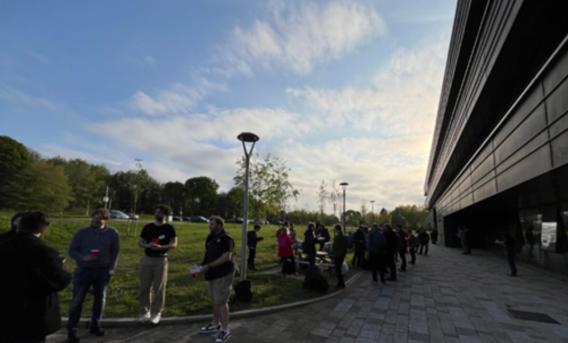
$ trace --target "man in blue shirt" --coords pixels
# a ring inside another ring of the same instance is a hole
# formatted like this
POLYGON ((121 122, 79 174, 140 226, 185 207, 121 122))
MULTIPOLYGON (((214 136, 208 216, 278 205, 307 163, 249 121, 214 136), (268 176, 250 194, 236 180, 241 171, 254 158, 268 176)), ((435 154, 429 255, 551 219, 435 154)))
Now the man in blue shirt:
POLYGON ((70 304, 68 326, 68 342, 73 343, 79 342, 76 332, 80 318, 83 303, 89 289, 92 285, 94 295, 94 299, 90 329, 90 333, 99 337, 104 335, 104 331, 99 326, 105 300, 107 286, 116 267, 119 250, 119 238, 116 230, 108 227, 107 223, 110 218, 110 212, 106 209, 98 209, 93 212, 91 225, 78 231, 73 238, 69 250, 69 255, 75 260, 77 265, 73 277, 73 298, 70 304))

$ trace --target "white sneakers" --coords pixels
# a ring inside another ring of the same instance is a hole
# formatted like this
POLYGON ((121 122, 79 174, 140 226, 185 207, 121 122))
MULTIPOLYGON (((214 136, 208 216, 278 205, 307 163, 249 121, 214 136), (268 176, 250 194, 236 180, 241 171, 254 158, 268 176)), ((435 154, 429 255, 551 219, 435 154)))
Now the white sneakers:
POLYGON ((154 325, 160 324, 159 323, 161 319, 161 313, 159 313, 157 314, 151 318, 151 323, 154 325))
POLYGON ((160 324, 159 323, 161 319, 161 313, 159 313, 153 316, 148 312, 144 314, 142 314, 139 316, 138 321, 141 323, 145 323, 149 322, 154 325, 160 324))

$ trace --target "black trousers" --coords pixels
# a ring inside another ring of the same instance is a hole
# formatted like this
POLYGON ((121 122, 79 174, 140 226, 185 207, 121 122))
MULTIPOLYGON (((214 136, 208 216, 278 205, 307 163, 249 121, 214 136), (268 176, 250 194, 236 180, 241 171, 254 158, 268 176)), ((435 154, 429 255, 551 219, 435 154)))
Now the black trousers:
POLYGON ((510 269, 511 275, 516 276, 517 272, 517 270, 515 260, 515 252, 507 252, 507 259, 510 269))
POLYGON ((423 252, 425 256, 426 255, 428 254, 428 245, 430 244, 426 243, 421 243, 419 249, 419 254, 423 254, 423 252))
POLYGON ((251 266, 255 266, 255 263, 256 249, 253 249, 249 248, 248 265, 251 266))
POLYGON ((406 252, 401 250, 401 251, 398 252, 399 255, 401 260, 401 265, 400 267, 401 271, 406 271, 407 264, 406 257, 406 252))
POLYGON ((388 252, 386 256, 386 265, 388 268, 390 272, 390 279, 395 280, 396 280, 397 276, 396 266, 395 259, 396 252, 388 252))
POLYGON ((385 262, 386 256, 385 254, 375 253, 369 253, 369 261, 372 274, 373 281, 378 281, 377 274, 378 271, 381 280, 384 284, 385 280, 386 264, 385 262))
POLYGON ((415 264, 416 260, 416 249, 414 248, 409 248, 409 251, 411 258, 410 264, 415 264))
POLYGON ((365 253, 365 249, 362 247, 355 247, 355 250, 352 262, 352 265, 357 267, 362 268, 364 264, 365 253))
POLYGON ((345 256, 336 256, 338 257, 334 257, 334 263, 335 271, 337 278, 337 285, 342 287, 345 286, 344 279, 342 273, 342 267, 344 259, 345 256))

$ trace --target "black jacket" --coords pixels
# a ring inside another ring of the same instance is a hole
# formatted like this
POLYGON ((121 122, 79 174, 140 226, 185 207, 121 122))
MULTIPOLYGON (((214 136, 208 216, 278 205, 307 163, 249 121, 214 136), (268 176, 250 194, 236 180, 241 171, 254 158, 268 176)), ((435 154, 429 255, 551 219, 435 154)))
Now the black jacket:
POLYGON ((0 341, 4 339, 39 339, 58 330, 61 326, 57 292, 62 290, 71 282, 71 274, 64 270, 59 254, 53 249, 49 247, 40 239, 29 233, 18 233, 0 243, 0 269, 3 275, 0 285, 0 334, 0 341))

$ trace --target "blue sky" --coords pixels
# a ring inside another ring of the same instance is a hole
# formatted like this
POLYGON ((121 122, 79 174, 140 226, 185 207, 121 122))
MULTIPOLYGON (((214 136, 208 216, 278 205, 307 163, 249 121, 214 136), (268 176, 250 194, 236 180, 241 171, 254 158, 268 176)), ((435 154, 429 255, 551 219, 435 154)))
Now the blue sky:
POLYGON ((108 166, 112 171, 136 168, 134 158, 142 158, 144 166, 160 182, 205 175, 215 178, 223 190, 230 189, 242 149, 235 137, 241 131, 254 131, 261 137, 257 150, 262 154, 270 153, 283 159, 292 170, 291 179, 302 194, 289 208, 317 209, 316 194, 323 179, 331 192, 333 182, 349 181, 348 206, 357 209, 375 199, 375 206, 389 208, 402 203, 423 203, 422 189, 456 1, 224 1, 113 1, 78 2, 0 1, 0 134, 11 136, 45 156, 81 158, 108 166))

